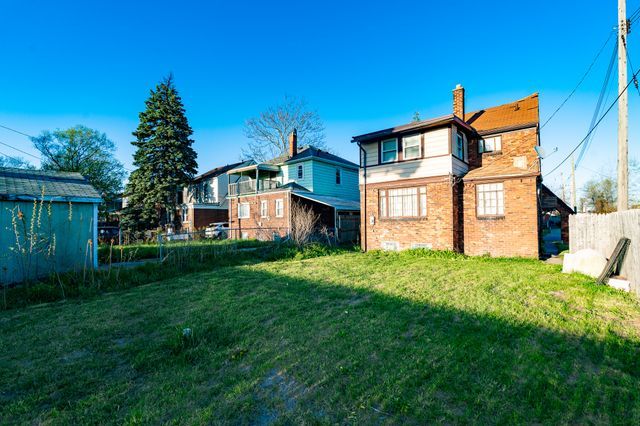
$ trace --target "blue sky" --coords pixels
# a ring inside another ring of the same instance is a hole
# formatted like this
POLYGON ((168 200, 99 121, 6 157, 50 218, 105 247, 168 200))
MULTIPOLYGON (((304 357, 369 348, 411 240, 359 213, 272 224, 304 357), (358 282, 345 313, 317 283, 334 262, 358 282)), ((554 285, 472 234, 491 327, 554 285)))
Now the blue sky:
MULTIPOLYGON (((194 2, 139 1, 131 2, 5 1, 0 19, 0 124, 30 133, 82 124, 104 131, 118 146, 117 157, 131 169, 132 134, 150 88, 172 71, 192 124, 200 171, 237 160, 246 141, 242 128, 245 120, 283 99, 285 94, 304 97, 325 121, 328 145, 338 154, 355 161, 358 151, 350 142, 351 136, 410 121, 415 110, 424 118, 451 112, 451 91, 458 82, 467 89, 467 111, 507 102, 539 91, 543 122, 573 88, 616 23, 616 1, 497 2, 457 1, 453 7, 449 2, 194 2)), ((542 164, 547 171, 557 164, 587 132, 610 54, 611 43, 579 90, 542 132, 542 146, 548 151, 559 149, 542 164)), ((604 121, 577 175, 579 187, 595 173, 615 173, 616 153, 616 108, 604 121)), ((638 143, 640 94, 630 91, 630 157, 640 158, 638 143)), ((35 153, 28 139, 0 128, 0 141, 35 153)), ((635 66, 640 66, 640 27, 629 36, 630 56, 635 66)), ((545 178, 551 186, 559 187, 559 172, 545 178)), ((628 0, 629 15, 640 6, 640 0, 628 0)), ((0 153, 22 155, 2 145, 0 153)))

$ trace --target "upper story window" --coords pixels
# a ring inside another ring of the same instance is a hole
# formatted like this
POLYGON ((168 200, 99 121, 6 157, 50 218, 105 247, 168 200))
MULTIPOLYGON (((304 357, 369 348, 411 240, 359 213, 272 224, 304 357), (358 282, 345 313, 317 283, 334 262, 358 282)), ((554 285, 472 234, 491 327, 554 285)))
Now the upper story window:
POLYGON ((397 218, 426 217, 427 213, 426 187, 413 187, 409 188, 402 188, 379 190, 379 214, 381 218, 397 218))
POLYGON ((303 179, 304 175, 304 170, 303 165, 298 165, 297 168, 297 178, 299 179, 303 179))
POLYGON ((183 206, 181 210, 181 216, 182 222, 187 222, 188 220, 188 208, 185 206, 183 206))
POLYGON ((381 146, 381 159, 382 163, 392 162, 397 160, 397 139, 390 139, 382 141, 381 146))
POLYGON ((459 159, 464 160, 465 156, 465 140, 464 136, 461 132, 457 132, 456 135, 455 154, 459 159))
POLYGON ((501 143, 501 136, 494 136, 496 137, 491 137, 479 140, 478 145, 479 153, 492 152, 499 152, 502 150, 501 143))
POLYGON ((504 215, 504 191, 503 184, 501 181, 500 183, 480 184, 476 186, 477 200, 477 216, 487 216, 492 217, 504 215))
POLYGON ((418 133, 418 135, 407 136, 402 138, 403 144, 403 158, 404 160, 419 158, 421 155, 421 137, 418 133))
POLYGON ((336 169, 336 174, 335 178, 336 180, 336 184, 339 185, 341 184, 341 169, 337 168, 339 169, 336 169))

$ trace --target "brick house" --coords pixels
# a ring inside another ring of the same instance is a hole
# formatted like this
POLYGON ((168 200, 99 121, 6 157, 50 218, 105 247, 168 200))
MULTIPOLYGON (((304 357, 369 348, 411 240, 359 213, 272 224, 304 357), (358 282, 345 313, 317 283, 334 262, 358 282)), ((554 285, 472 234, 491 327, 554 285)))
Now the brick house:
POLYGON ((287 236, 291 229, 291 208, 294 202, 310 208, 319 216, 319 226, 325 225, 340 241, 358 240, 359 234, 359 214, 358 165, 332 154, 314 147, 297 148, 297 136, 295 130, 289 137, 289 154, 261 163, 252 161, 228 171, 229 187, 227 198, 228 202, 230 237, 238 239, 254 238, 263 240, 279 238, 287 236))
MULTIPOLYGON (((361 237, 363 249, 381 249, 396 250, 421 247, 462 252, 472 255, 539 257, 541 253, 541 217, 543 210, 555 208, 560 202, 539 205, 539 194, 543 187, 537 150, 540 143, 538 93, 507 104, 465 113, 465 90, 459 85, 453 90, 453 114, 416 122, 353 137, 360 150, 360 184, 362 207, 361 237)), ((547 198, 558 198, 545 187, 547 198)), ((571 211, 563 209, 565 221, 571 211)))
POLYGON ((191 232, 201 229, 212 223, 229 221, 228 208, 228 202, 226 198, 228 187, 228 177, 227 172, 244 164, 243 162, 238 162, 213 169, 195 177, 190 185, 184 188, 181 194, 181 201, 178 213, 179 221, 181 225, 181 229, 191 232))

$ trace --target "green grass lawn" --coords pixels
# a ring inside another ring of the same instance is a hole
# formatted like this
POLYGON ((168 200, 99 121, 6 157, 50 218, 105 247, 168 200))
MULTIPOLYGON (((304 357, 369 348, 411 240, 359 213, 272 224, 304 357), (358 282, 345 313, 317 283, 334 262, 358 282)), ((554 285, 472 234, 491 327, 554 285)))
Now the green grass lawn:
POLYGON ((0 423, 102 424, 175 423, 181 424, 392 423, 559 424, 640 423, 640 306, 632 297, 595 284, 585 276, 560 274, 558 267, 536 261, 477 258, 412 252, 404 253, 356 253, 228 267, 102 295, 88 300, 73 300, 0 312, 0 423), (181 337, 185 327, 192 328, 192 338, 181 337))
MULTIPOLYGON (((115 245, 103 244, 99 246, 98 253, 98 257, 100 264, 108 264, 110 261, 114 263, 135 261, 146 259, 155 259, 159 258, 159 247, 158 243, 139 243, 119 246, 115 245)), ((225 240, 203 239, 183 241, 168 241, 163 244, 163 254, 165 255, 170 251, 180 250, 211 249, 233 245, 239 248, 249 248, 267 246, 272 242, 253 240, 235 240, 229 239, 225 240)))

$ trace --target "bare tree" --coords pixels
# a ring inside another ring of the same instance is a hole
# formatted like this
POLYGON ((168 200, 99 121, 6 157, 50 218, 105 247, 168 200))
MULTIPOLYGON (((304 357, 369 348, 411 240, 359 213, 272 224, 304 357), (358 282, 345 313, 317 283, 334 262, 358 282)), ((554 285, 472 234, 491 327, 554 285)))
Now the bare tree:
POLYGON ((291 209, 291 225, 290 238, 299 248, 310 242, 315 230, 319 217, 312 209, 311 207, 306 207, 299 203, 293 202, 291 209))
POLYGON ((312 145, 318 148, 325 148, 324 126, 318 113, 307 108, 306 100, 293 97, 285 96, 283 103, 268 108, 257 117, 249 118, 245 124, 245 134, 250 140, 247 146, 242 151, 244 158, 251 158, 257 161, 265 161, 286 154, 288 150, 288 136, 295 128, 297 132, 299 145, 312 145))

